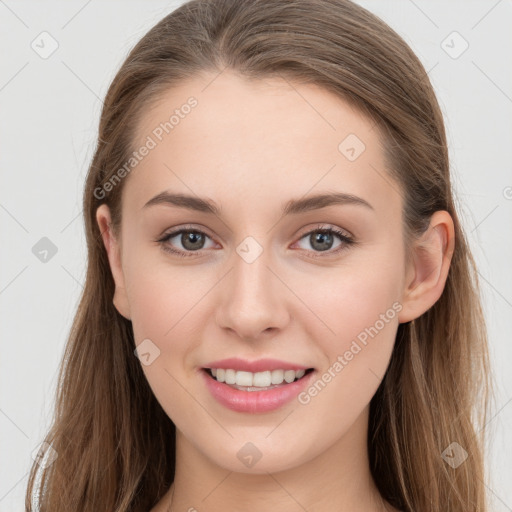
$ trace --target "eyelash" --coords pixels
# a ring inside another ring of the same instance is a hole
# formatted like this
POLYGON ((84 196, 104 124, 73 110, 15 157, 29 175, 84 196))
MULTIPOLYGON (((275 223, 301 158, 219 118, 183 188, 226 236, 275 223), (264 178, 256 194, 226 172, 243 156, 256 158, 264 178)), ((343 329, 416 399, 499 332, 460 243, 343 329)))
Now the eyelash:
MULTIPOLYGON (((336 228, 326 228, 320 225, 315 229, 311 230, 303 234, 299 239, 300 240, 311 234, 318 232, 337 235, 343 244, 335 250, 319 251, 311 251, 318 253, 312 258, 324 257, 324 253, 330 256, 337 254, 347 249, 352 245, 356 244, 355 240, 336 228)), ((184 251, 173 249, 165 243, 175 236, 185 232, 192 232, 202 234, 209 238, 211 238, 204 232, 191 226, 187 226, 171 232, 156 240, 156 242, 160 243, 162 250, 176 255, 180 257, 192 257, 201 252, 201 250, 197 251, 184 251)))

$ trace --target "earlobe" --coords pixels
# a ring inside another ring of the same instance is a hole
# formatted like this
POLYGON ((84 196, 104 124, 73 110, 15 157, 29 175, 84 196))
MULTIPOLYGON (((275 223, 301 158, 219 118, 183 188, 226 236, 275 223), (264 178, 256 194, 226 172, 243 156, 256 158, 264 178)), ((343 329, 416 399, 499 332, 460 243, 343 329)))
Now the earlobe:
POLYGON ((453 219, 447 211, 437 211, 432 215, 428 229, 413 245, 413 254, 411 260, 412 268, 408 269, 409 280, 405 282, 406 287, 403 292, 402 309, 399 315, 399 322, 402 323, 410 321, 420 316, 437 302, 444 289, 450 266, 455 243, 453 219))
POLYGON ((111 219, 110 210, 107 205, 103 204, 98 207, 96 214, 96 218, 107 254, 111 271, 115 285, 115 290, 113 299, 113 303, 119 313, 130 321, 131 318, 129 304, 126 292, 124 276, 121 261, 121 248, 119 242, 115 236, 111 226, 111 219))

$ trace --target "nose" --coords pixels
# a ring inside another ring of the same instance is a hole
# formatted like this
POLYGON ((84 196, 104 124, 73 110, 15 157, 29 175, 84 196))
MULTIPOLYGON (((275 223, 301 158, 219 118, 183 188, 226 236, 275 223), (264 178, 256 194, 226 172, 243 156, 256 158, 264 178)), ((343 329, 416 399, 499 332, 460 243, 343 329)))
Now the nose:
POLYGON ((271 266, 264 252, 256 260, 249 263, 235 253, 233 268, 222 281, 219 293, 216 314, 217 325, 226 330, 236 333, 241 339, 255 340, 260 338, 266 333, 276 332, 283 329, 290 319, 289 310, 287 304, 291 294, 281 280, 277 277, 277 273, 271 266))

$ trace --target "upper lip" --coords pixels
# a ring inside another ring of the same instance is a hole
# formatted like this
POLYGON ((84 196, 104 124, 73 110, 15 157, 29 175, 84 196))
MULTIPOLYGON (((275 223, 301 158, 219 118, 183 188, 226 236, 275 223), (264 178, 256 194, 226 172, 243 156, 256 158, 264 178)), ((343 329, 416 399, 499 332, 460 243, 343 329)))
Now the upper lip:
POLYGON ((239 358, 229 358, 206 363, 205 368, 226 369, 232 369, 236 371, 245 371, 253 373, 279 369, 288 370, 306 370, 312 367, 310 367, 279 360, 266 358, 253 361, 244 360, 239 358))

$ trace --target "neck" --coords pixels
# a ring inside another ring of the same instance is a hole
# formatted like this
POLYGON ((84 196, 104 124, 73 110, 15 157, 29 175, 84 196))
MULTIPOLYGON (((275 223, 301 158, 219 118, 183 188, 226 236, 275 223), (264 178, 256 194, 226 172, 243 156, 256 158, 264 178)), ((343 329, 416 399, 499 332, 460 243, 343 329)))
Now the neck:
POLYGON ((395 510, 383 501, 370 474, 367 447, 368 407, 344 436, 319 455, 287 470, 276 472, 265 472, 260 474, 235 472, 220 467, 193 446, 178 429, 176 440, 176 471, 174 483, 164 498, 166 505, 165 510, 172 512, 183 510, 189 511, 206 510, 210 512, 224 512, 229 509, 244 512, 258 512, 263 509, 281 512, 297 512, 305 510, 309 512, 379 512, 395 510))

